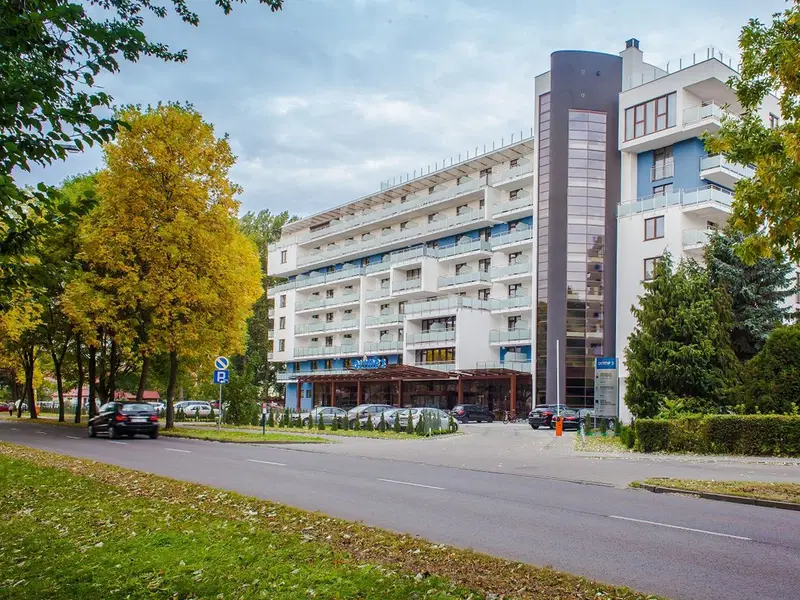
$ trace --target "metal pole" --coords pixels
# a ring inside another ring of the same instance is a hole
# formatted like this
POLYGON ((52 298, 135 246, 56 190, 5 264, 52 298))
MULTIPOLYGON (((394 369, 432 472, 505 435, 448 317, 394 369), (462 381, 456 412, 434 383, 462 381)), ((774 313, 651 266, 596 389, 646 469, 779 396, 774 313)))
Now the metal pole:
POLYGON ((556 415, 559 416, 560 414, 560 340, 556 339, 556 408, 556 415))
POLYGON ((219 433, 221 429, 222 413, 223 410, 222 405, 222 385, 220 382, 219 387, 219 403, 218 408, 219 406, 218 417, 218 425, 217 430, 219 433))

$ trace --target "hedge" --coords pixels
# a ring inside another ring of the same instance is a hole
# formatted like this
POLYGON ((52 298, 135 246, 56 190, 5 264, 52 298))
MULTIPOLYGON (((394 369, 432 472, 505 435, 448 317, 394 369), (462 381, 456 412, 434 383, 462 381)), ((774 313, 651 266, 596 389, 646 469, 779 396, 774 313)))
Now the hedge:
POLYGON ((800 456, 800 416, 772 415, 701 415, 677 419, 639 419, 635 421, 635 450, 645 452, 686 452, 712 454, 732 454, 758 456, 800 456))

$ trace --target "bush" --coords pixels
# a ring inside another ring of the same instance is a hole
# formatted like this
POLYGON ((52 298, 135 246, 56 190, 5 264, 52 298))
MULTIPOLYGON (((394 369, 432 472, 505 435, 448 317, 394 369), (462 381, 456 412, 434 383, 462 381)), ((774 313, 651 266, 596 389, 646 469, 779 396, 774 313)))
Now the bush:
POLYGON ((800 456, 800 417, 779 415, 706 415, 673 420, 639 419, 635 422, 635 449, 644 452, 682 452, 751 455, 756 456, 800 456))
POLYGON ((364 428, 367 431, 373 431, 374 429, 373 421, 371 415, 368 415, 368 416, 365 423, 364 428))
POLYGON ((314 425, 313 419, 310 414, 309 416, 306 424, 309 430, 313 429, 314 425))
POLYGON ((344 417, 340 417, 341 421, 340 426, 340 428, 346 431, 349 429, 349 422, 348 417, 346 414, 344 417))
POLYGON ((393 431, 396 433, 400 433, 402 432, 402 428, 400 422, 398 413, 395 413, 395 415, 393 423, 393 431))
POLYGON ((270 407, 267 419, 266 424, 268 427, 273 428, 275 427, 275 420, 273 411, 270 407))
POLYGON ((385 418, 384 413, 380 413, 380 419, 378 425, 378 431, 383 432, 387 431, 387 424, 385 418))
POLYGON ((317 425, 317 429, 321 431, 325 431, 325 426, 323 416, 321 412, 318 416, 317 425))
POLYGON ((412 416, 410 409, 408 412, 408 418, 406 428, 406 433, 410 435, 414 435, 414 428, 412 416))
POLYGON ((448 429, 450 433, 457 431, 458 426, 453 416, 451 415, 450 414, 448 421, 448 429))
MULTIPOLYGON (((421 436, 426 435, 426 429, 425 424, 426 426, 425 420, 426 421, 424 413, 419 415, 420 416, 414 429, 414 434, 421 436)), ((411 422, 411 418, 409 418, 409 422, 411 422)))
POLYGON ((336 416, 333 420, 331 425, 331 429, 334 431, 338 431, 340 427, 340 417, 336 416))
POLYGON ((360 422, 358 417, 357 415, 353 422, 352 427, 353 431, 360 431, 361 427, 360 422))
POLYGON ((800 396, 800 324, 791 326, 780 327, 773 330, 760 352, 746 365, 742 388, 742 399, 747 413, 768 413, 791 414, 795 410, 793 406, 800 396))
POLYGON ((619 436, 620 440, 626 447, 631 449, 634 448, 636 440, 634 427, 621 425, 618 420, 619 428, 619 436))

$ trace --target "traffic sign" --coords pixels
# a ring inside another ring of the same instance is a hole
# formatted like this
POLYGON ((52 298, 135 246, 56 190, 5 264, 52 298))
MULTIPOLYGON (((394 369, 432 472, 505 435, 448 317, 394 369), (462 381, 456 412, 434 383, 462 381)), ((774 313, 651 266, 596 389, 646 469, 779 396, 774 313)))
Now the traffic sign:
POLYGON ((229 383, 229 372, 226 370, 219 369, 214 371, 213 380, 214 384, 225 384, 229 383))
POLYGON ((218 370, 227 370, 229 367, 229 358, 222 356, 220 356, 215 359, 215 368, 218 370))

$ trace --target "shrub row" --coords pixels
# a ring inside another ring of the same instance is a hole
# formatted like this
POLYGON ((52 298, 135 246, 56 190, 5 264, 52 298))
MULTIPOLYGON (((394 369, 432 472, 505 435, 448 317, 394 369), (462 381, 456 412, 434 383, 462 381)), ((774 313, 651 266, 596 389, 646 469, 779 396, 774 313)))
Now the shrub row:
POLYGON ((800 416, 772 415, 700 415, 677 419, 638 419, 635 423, 635 449, 644 452, 685 452, 715 454, 731 454, 761 456, 800 456, 800 416))

